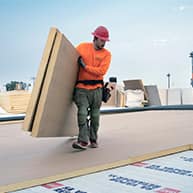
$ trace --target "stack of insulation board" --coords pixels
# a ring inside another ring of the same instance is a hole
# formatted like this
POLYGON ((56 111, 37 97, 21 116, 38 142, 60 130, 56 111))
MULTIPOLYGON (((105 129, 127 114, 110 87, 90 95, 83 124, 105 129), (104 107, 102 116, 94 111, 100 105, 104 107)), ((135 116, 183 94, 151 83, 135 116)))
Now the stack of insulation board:
POLYGON ((144 102, 145 104, 147 100, 148 102, 148 96, 144 87, 143 82, 142 80, 125 80, 123 81, 124 85, 116 85, 115 89, 111 92, 112 96, 108 103, 105 105, 109 105, 119 107, 126 107, 124 106, 131 107, 140 107, 144 106, 144 102))
POLYGON ((22 91, 13 90, 15 91, 1 92, 0 95, 0 106, 9 113, 25 113, 30 99, 31 93, 27 91, 21 90, 22 91))
POLYGON ((171 88, 167 89, 158 89, 161 102, 161 105, 182 105, 193 104, 193 89, 191 88, 171 88))

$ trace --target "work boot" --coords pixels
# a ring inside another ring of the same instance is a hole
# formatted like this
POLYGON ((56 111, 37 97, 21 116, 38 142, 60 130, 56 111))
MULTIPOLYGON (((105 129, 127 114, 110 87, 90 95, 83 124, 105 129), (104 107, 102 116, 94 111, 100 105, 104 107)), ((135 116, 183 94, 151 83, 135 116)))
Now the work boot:
POLYGON ((91 148, 98 148, 98 146, 97 142, 91 142, 89 146, 91 148))
POLYGON ((83 142, 77 142, 79 141, 75 142, 72 144, 73 149, 74 148, 75 149, 86 150, 87 148, 87 143, 83 142))

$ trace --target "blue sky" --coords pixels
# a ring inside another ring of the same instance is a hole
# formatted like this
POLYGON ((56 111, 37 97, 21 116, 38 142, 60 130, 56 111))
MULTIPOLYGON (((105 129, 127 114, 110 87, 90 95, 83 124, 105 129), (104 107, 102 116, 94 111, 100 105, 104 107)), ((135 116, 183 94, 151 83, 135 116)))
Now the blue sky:
POLYGON ((93 41, 91 33, 98 25, 104 25, 109 29, 111 41, 107 43, 106 47, 112 52, 112 62, 106 78, 107 79, 111 76, 117 76, 119 81, 130 79, 142 79, 145 85, 156 85, 160 88, 167 88, 167 73, 171 73, 171 87, 175 88, 190 87, 190 81, 192 73, 191 58, 188 57, 193 48, 193 0, 187 0, 116 0, 108 0, 104 1, 100 0, 37 0, 0 0, 0 24, 1 28, 0 33, 0 86, 12 80, 30 82, 31 77, 36 76, 50 27, 57 27, 71 42, 75 47, 81 42, 93 41))

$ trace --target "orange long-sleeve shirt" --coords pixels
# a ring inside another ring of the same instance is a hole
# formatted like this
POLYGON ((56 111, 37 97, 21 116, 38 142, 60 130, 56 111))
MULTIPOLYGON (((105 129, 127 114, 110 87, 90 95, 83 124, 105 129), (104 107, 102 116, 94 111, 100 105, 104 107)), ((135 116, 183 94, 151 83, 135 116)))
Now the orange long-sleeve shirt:
MULTIPOLYGON (((81 43, 77 48, 77 50, 82 58, 86 66, 84 69, 81 66, 80 68, 78 78, 78 80, 103 80, 103 77, 106 73, 109 67, 111 59, 111 54, 108 50, 104 48, 100 50, 95 50, 93 43, 81 43)), ((87 85, 80 83, 79 83, 75 86, 79 88, 90 89, 95 89, 102 86, 101 84, 91 85, 87 85)))

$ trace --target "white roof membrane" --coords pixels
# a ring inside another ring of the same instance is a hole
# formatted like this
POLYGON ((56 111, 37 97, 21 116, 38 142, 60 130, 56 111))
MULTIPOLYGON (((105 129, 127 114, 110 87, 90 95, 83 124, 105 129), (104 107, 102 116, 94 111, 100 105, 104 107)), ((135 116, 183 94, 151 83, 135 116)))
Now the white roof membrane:
POLYGON ((87 175, 65 180, 42 185, 27 189, 13 192, 15 193, 100 193, 129 193, 185 193, 191 193, 193 189, 193 151, 191 150, 175 154, 141 162, 126 166, 87 175))

